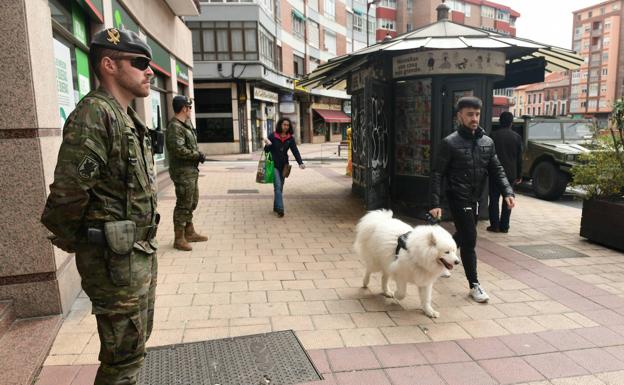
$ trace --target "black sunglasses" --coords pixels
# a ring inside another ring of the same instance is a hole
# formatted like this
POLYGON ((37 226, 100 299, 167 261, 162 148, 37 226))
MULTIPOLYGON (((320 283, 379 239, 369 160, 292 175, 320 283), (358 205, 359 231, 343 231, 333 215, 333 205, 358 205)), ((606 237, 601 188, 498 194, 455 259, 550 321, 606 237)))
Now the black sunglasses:
POLYGON ((117 60, 129 60, 130 63, 132 67, 139 69, 139 70, 144 71, 149 67, 151 60, 150 58, 143 56, 121 56, 114 59, 117 60))

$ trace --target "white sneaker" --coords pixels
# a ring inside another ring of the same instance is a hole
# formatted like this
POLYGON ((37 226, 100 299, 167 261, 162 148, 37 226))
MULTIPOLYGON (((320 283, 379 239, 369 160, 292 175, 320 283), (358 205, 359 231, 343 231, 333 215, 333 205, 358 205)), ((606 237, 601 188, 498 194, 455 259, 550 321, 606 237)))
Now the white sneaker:
POLYGON ((473 286, 470 291, 470 295, 473 299, 475 301, 479 303, 484 303, 489 301, 489 297, 486 292, 482 289, 478 283, 474 283, 473 286))
POLYGON ((440 275, 440 277, 445 278, 449 278, 451 277, 451 273, 448 269, 444 268, 446 269, 443 269, 440 275))

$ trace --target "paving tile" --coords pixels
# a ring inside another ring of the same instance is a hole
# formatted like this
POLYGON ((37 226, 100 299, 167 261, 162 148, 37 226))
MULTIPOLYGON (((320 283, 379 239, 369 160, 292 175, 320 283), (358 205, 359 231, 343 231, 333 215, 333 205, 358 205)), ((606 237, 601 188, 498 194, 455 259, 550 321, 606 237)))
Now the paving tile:
POLYGON ((604 327, 595 327, 591 328, 574 329, 574 332, 586 339, 590 341, 599 347, 620 345, 624 345, 624 336, 613 331, 608 328, 604 327))
POLYGON ((511 357, 507 358, 501 358, 479 361, 479 363, 491 376, 497 380, 499 384, 512 384, 520 382, 535 381, 544 379, 544 377, 521 358, 517 357, 511 357))
POLYGON ((325 379, 322 380, 303 383, 297 384, 300 385, 338 385, 335 378, 333 374, 329 373, 325 373, 321 376, 325 379))
POLYGON ((311 317, 315 328, 319 330, 326 329, 346 329, 355 328, 356 326, 349 314, 329 314, 325 315, 314 315, 311 317))
POLYGON ((551 380, 551 384, 556 385, 605 385, 605 382, 604 382, 592 375, 588 375, 586 376, 579 376, 563 378, 553 379, 551 380))
POLYGON ((391 318, 387 314, 386 312, 367 312, 365 313, 354 313, 350 315, 353 321, 357 327, 372 327, 393 326, 395 325, 391 318))
POLYGON ((476 363, 472 362, 463 362, 459 363, 453 363, 433 365, 438 375, 444 379, 448 385, 473 385, 477 384, 482 385, 496 385, 497 381, 495 380, 476 363))
POLYGON ((471 336, 460 326, 456 323, 445 323, 443 324, 436 324, 422 325, 420 326, 429 338, 434 341, 442 341, 455 340, 467 338, 471 338, 471 336))
POLYGON ((492 319, 503 318, 507 316, 494 306, 491 306, 479 304, 480 305, 473 305, 465 306, 461 307, 461 310, 474 320, 479 320, 492 319))
MULTIPOLYGON (((78 373, 70 385, 89 385, 93 384, 99 365, 81 365, 78 373)), ((56 384, 59 385, 61 384, 56 384)))
POLYGON ((609 325, 624 325, 624 316, 617 313, 611 310, 607 309, 602 310, 594 310, 586 311, 582 312, 583 315, 596 322, 602 325, 608 326, 609 325))
POLYGON ((497 358, 510 357, 516 354, 510 349, 499 339, 495 337, 490 337, 488 338, 468 339, 457 341, 460 347, 471 356, 473 360, 479 360, 497 358))
POLYGON ((578 364, 592 373, 604 372, 620 370, 624 370, 624 363, 613 356, 604 349, 596 348, 591 349, 575 350, 565 352, 566 355, 574 360, 578 364))
POLYGON ((486 337, 505 335, 509 334, 509 331, 499 325, 499 324, 492 320, 475 320, 471 321, 462 321, 457 323, 473 337, 473 338, 486 337))
POLYGON ((263 325, 255 325, 237 326, 233 326, 229 328, 229 332, 231 337, 250 335, 257 334, 268 333, 273 331, 270 325, 261 324, 263 325))
POLYGON ((285 316, 290 315, 287 303, 267 303, 265 304, 251 304, 250 307, 251 317, 264 317, 281 316, 285 316))
POLYGON ((539 311, 533 307, 532 307, 525 303, 504 303, 495 305, 495 307, 507 316, 512 317, 529 316, 534 315, 539 313, 539 311))
POLYGON ((325 300, 325 305, 330 313, 336 314, 345 313, 362 313, 366 311, 362 305, 359 300, 325 300))
POLYGON ((391 344, 427 342, 430 340, 426 334, 417 326, 392 326, 390 327, 380 327, 380 329, 383 334, 391 344))
POLYGON ((323 349, 344 347, 345 345, 338 331, 334 330, 313 330, 311 331, 296 331, 297 336, 306 349, 323 349))
POLYGON ((518 355, 524 355, 554 352, 558 350, 536 335, 532 334, 521 334, 519 335, 511 335, 498 337, 507 346, 518 355))
MULTIPOLYGON (((206 294, 196 294, 193 299, 193 305, 209 305, 226 304, 230 304, 230 293, 210 293, 206 294)), ((156 302, 160 300, 159 296, 156 302)))
POLYGON ((250 317, 250 304, 225 304, 223 305, 211 305, 210 318, 227 318, 250 317))
POLYGON ((416 346, 430 364, 437 364, 470 361, 470 358, 455 341, 444 341, 442 342, 436 342, 417 344, 416 346))
POLYGON ((559 350, 566 350, 583 349, 595 347, 594 343, 571 331, 565 330, 555 330, 551 331, 548 331, 537 333, 537 336, 549 343, 559 350))
POLYGON ((288 302, 288 306, 291 315, 304 315, 323 314, 327 314, 327 309, 323 301, 302 301, 300 302, 288 302))
POLYGON ((80 369, 80 366, 44 366, 39 374, 38 379, 34 385, 67 385, 71 384, 77 375, 80 369))
POLYGON ((610 346, 612 347, 607 347, 603 349, 612 355, 616 358, 622 361, 624 361, 624 346, 610 346))
POLYGON ((337 373, 334 375, 338 384, 341 385, 390 385, 390 382, 385 374, 384 370, 367 370, 365 371, 349 372, 345 372, 337 373))
POLYGON ((225 338, 230 336, 228 327, 220 327, 216 328, 202 328, 188 329, 184 331, 182 342, 186 343, 188 342, 205 341, 209 340, 225 338))
POLYGON ((416 367, 412 367, 390 368, 385 370, 393 385, 445 385, 445 383, 432 367, 428 366, 418 366, 416 367))
POLYGON ((353 329, 348 329, 338 330, 346 346, 360 346, 383 345, 388 344, 388 341, 378 328, 357 328, 353 329))
POLYGON ((303 315, 301 316, 277 316, 271 317, 271 322, 274 330, 313 330, 315 329, 314 325, 310 316, 303 315))
POLYGON ((325 349, 314 349, 312 350, 308 350, 307 353, 313 363, 315 367, 319 372, 323 374, 327 373, 331 373, 331 369, 328 361, 325 349))
POLYGON ((556 352, 558 353, 550 353, 534 355, 531 355, 524 357, 525 360, 547 378, 552 379, 552 378, 576 376, 589 374, 586 370, 577 364, 571 359, 562 353, 556 352))
POLYGON ((288 302, 303 301, 304 299, 301 292, 298 290, 282 290, 280 291, 268 291, 267 294, 269 302, 288 302))
POLYGON ((377 357, 383 368, 387 368, 403 366, 410 366, 427 364, 427 361, 415 344, 393 344, 395 345, 376 346, 372 346, 373 351, 377 357))
POLYGON ((620 385, 624 384, 624 371, 615 371, 617 372, 603 373, 599 373, 595 375, 606 384, 609 385, 620 385))
POLYGON ((353 347, 349 348, 329 349, 326 351, 327 357, 330 367, 334 373, 337 372, 351 371, 369 369, 377 369, 381 367, 379 362, 370 347, 353 347))
POLYGON ((548 330, 574 329, 582 326, 564 315, 560 314, 545 314, 541 315, 532 316, 529 318, 536 322, 548 330))
POLYGON ((528 333, 533 333, 547 330, 546 328, 528 317, 511 317, 509 318, 505 318, 494 320, 496 322, 511 333, 513 334, 528 333))

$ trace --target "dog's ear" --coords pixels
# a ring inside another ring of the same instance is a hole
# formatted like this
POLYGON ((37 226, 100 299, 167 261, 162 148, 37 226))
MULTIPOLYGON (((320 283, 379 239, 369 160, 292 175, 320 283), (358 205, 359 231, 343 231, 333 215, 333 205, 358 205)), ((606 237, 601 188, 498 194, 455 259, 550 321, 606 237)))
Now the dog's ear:
POLYGON ((437 243, 436 240, 435 236, 433 232, 432 231, 429 235, 429 246, 431 247, 435 247, 437 243))

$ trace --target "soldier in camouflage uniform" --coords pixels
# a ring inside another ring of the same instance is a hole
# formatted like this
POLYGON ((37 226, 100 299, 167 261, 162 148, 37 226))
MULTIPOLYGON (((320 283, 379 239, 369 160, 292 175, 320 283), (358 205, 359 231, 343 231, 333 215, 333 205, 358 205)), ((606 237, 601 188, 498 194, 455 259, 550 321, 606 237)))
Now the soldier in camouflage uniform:
POLYGON ((129 105, 134 98, 149 96, 152 71, 150 67, 151 49, 133 32, 111 28, 97 33, 92 42, 89 55, 92 66, 102 86, 84 97, 66 121, 53 182, 42 217, 42 223, 54 234, 51 238, 54 245, 75 254, 82 287, 91 300, 101 344, 99 359, 101 363, 95 379, 95 385, 135 384, 145 356, 145 344, 151 333, 153 322, 157 267, 155 234, 157 225, 155 173, 149 131, 129 105))
POLYGON ((205 162, 205 155, 198 150, 196 133, 190 120, 192 103, 186 96, 175 96, 172 105, 176 116, 169 122, 166 133, 166 145, 169 156, 169 174, 175 185, 176 199, 176 204, 173 215, 174 229, 174 248, 185 251, 190 251, 193 247, 187 242, 206 242, 208 238, 195 232, 192 220, 194 211, 197 207, 199 194, 198 187, 198 179, 199 173, 198 164, 205 162))

